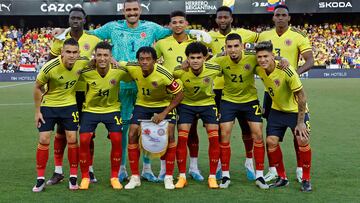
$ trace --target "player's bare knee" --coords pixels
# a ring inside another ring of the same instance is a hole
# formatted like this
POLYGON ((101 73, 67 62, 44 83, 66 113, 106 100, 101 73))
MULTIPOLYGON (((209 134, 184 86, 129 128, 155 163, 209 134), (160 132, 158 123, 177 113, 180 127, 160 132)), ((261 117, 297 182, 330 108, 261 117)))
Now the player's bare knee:
POLYGON ((274 136, 268 136, 266 139, 266 143, 268 148, 273 148, 277 146, 279 142, 279 141, 278 137, 274 136))
POLYGON ((49 134, 41 133, 40 132, 39 139, 39 143, 42 144, 46 144, 44 145, 50 144, 50 135, 49 134))

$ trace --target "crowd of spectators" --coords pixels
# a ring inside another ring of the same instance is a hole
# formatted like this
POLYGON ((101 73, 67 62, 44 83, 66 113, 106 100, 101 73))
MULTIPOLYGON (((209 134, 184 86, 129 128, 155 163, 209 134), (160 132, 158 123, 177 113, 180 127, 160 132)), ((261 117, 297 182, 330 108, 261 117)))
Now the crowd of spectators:
MULTIPOLYGON (((312 44, 313 48, 315 62, 315 66, 320 66, 344 68, 360 68, 360 26, 353 25, 353 26, 339 24, 331 24, 313 25, 305 24, 301 26, 294 26, 306 32, 312 44)), ((2 72, 11 71, 12 72, 20 70, 22 66, 33 67, 38 71, 47 60, 48 55, 53 37, 51 33, 52 28, 39 28, 24 31, 13 26, 4 26, 0 28, 0 71, 2 72)), ((270 29, 272 26, 266 25, 265 25, 248 28, 254 31, 259 32, 270 29)), ((191 26, 200 29, 201 25, 195 24, 191 26)), ((89 30, 99 26, 90 25, 89 30)), ((300 59, 300 66, 302 62, 302 59, 300 59)))

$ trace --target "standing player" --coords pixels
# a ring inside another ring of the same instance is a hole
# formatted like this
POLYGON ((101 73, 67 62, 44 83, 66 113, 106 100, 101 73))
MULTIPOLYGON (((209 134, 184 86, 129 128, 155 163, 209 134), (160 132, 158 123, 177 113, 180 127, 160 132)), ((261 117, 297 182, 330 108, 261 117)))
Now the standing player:
POLYGON ((104 123, 108 131, 108 137, 111 141, 112 146, 111 153, 111 184, 114 189, 122 189, 122 186, 118 179, 118 172, 120 167, 122 150, 121 147, 121 140, 122 134, 121 132, 122 122, 119 109, 120 109, 120 103, 118 99, 119 87, 120 80, 131 80, 126 70, 122 69, 121 67, 117 68, 112 66, 111 61, 112 57, 111 52, 112 46, 107 42, 99 42, 95 48, 95 68, 88 68, 83 70, 80 79, 86 82, 88 88, 84 105, 83 106, 83 115, 80 126, 80 164, 82 175, 82 180, 80 185, 80 189, 88 189, 90 182, 89 172, 90 152, 90 143, 98 123, 104 123))
POLYGON ((175 187, 173 183, 173 174, 176 150, 176 144, 174 135, 174 131, 176 122, 176 116, 173 110, 179 104, 183 97, 182 87, 176 82, 170 72, 160 65, 155 63, 157 58, 155 49, 151 47, 141 47, 137 52, 138 63, 128 63, 125 67, 136 83, 138 90, 137 97, 129 131, 129 143, 128 147, 129 159, 132 175, 129 182, 125 187, 125 189, 133 189, 141 185, 138 168, 140 151, 139 146, 139 137, 140 119, 151 119, 155 123, 159 123, 166 118, 171 119, 168 130, 169 136, 169 141, 167 150, 165 155, 166 163, 166 175, 164 179, 165 189, 174 189, 175 187))
POLYGON ((294 136, 298 143, 299 149, 299 153, 302 165, 303 172, 302 176, 301 191, 310 192, 312 189, 310 182, 311 153, 310 142, 310 128, 309 117, 307 111, 305 93, 301 82, 292 65, 284 69, 279 68, 278 63, 274 61, 273 47, 271 42, 260 42, 256 47, 256 52, 257 60, 260 66, 256 68, 256 72, 262 80, 273 102, 269 114, 266 132, 267 132, 267 148, 269 161, 271 165, 276 167, 277 172, 279 176, 275 183, 270 186, 275 187, 280 187, 287 186, 289 183, 287 179, 283 162, 281 149, 279 143, 283 140, 287 127, 291 128, 294 136))
POLYGON ((210 174, 208 180, 209 188, 217 188, 219 187, 216 181, 216 170, 220 156, 218 125, 218 110, 215 104, 213 89, 213 82, 215 78, 221 74, 221 70, 219 66, 211 63, 204 63, 207 57, 208 52, 206 46, 198 42, 193 42, 187 46, 185 51, 190 68, 190 71, 185 71, 180 68, 174 70, 174 77, 180 79, 184 87, 184 97, 177 109, 179 114, 178 127, 178 133, 177 160, 179 171, 179 179, 175 186, 177 188, 182 188, 187 184, 186 177, 187 148, 186 148, 189 131, 192 125, 193 121, 198 119, 197 114, 203 121, 208 135, 209 143, 208 152, 209 156, 210 174))
POLYGON ((226 36, 225 45, 226 56, 216 56, 211 61, 220 65, 224 76, 225 84, 222 94, 220 106, 220 117, 221 141, 220 146, 221 152, 222 174, 222 181, 220 185, 221 188, 227 188, 230 184, 230 177, 229 168, 231 151, 230 146, 230 141, 231 133, 234 123, 236 117, 240 123, 245 121, 249 127, 249 132, 254 143, 254 155, 256 166, 256 172, 255 176, 256 180, 256 185, 263 189, 268 189, 268 186, 265 182, 263 175, 265 149, 263 141, 262 128, 261 107, 260 107, 255 86, 254 71, 257 64, 255 53, 243 50, 242 41, 240 35, 232 33, 226 36))
MULTIPOLYGON (((140 2, 137 0, 125 0, 123 12, 125 20, 114 21, 106 24, 99 28, 89 32, 104 40, 106 39, 110 40, 113 45, 112 53, 114 58, 118 61, 129 61, 136 62, 136 54, 139 48, 145 46, 152 46, 156 41, 172 34, 170 30, 155 23, 147 21, 140 21, 141 9, 140 2)), ((121 83, 120 94, 119 93, 122 105, 123 133, 123 155, 119 178, 122 182, 127 176, 125 165, 126 155, 127 135, 129 127, 129 122, 137 94, 137 89, 135 83, 121 83)), ((146 158, 144 158, 142 177, 150 181, 156 182, 157 180, 151 169, 150 160, 146 158)), ((206 32, 202 31, 190 30, 189 34, 201 34, 205 38, 209 39, 210 38, 206 32)))
MULTIPOLYGON (((49 57, 50 60, 57 57, 61 54, 61 50, 65 39, 74 38, 79 44, 80 52, 80 56, 86 57, 90 59, 92 56, 93 51, 96 45, 100 40, 100 39, 95 36, 87 34, 84 30, 84 25, 86 22, 86 14, 83 9, 78 7, 73 7, 69 12, 69 19, 70 31, 65 35, 64 39, 55 39, 51 47, 49 57)), ((62 164, 63 160, 64 150, 66 146, 66 139, 65 132, 62 126, 60 124, 57 128, 57 130, 54 141, 54 150, 55 170, 52 177, 47 181, 47 185, 53 185, 58 183, 63 180, 64 177, 62 168, 62 164)), ((81 118, 81 113, 82 105, 85 99, 86 84, 80 81, 77 84, 75 89, 76 93, 77 108, 78 108, 80 120, 81 118)), ((90 176, 91 182, 97 182, 94 173, 92 165, 93 158, 94 146, 93 139, 90 143, 91 147, 91 159, 89 164, 90 176)))
MULTIPOLYGON (((242 42, 246 47, 248 44, 256 42, 258 38, 258 34, 249 30, 241 28, 232 28, 231 24, 233 23, 232 10, 226 6, 222 6, 217 9, 216 14, 216 18, 215 20, 219 28, 219 31, 214 31, 208 32, 212 38, 211 46, 211 51, 214 56, 221 53, 225 51, 225 38, 231 33, 236 33, 241 36, 242 42)), ((242 132, 242 136, 245 148, 246 153, 246 157, 245 166, 247 173, 247 178, 250 180, 254 180, 255 176, 253 164, 253 142, 250 131, 249 127, 246 121, 240 121, 240 124, 242 132)), ((217 104, 217 107, 220 108, 220 104, 222 92, 222 90, 224 87, 224 77, 219 77, 215 80, 214 91, 216 95, 215 99, 217 104)), ((217 178, 221 180, 221 171, 219 170, 217 174, 217 178)))
POLYGON ((35 116, 35 124, 39 131, 39 142, 36 155, 37 177, 37 184, 32 188, 33 192, 40 192, 44 189, 45 183, 45 171, 49 153, 49 147, 51 132, 56 124, 64 126, 68 148, 68 156, 70 168, 69 189, 74 190, 78 189, 77 181, 78 159, 78 147, 76 138, 78 127, 78 112, 76 104, 75 93, 74 89, 78 80, 81 70, 87 65, 88 60, 79 59, 79 43, 75 40, 71 38, 64 41, 61 54, 62 55, 50 61, 43 66, 37 77, 34 90, 35 116), (42 89, 47 83, 47 90, 43 96, 42 89))
MULTIPOLYGON (((185 30, 188 24, 185 13, 181 11, 173 11, 170 16, 170 23, 169 25, 172 31, 172 35, 158 41, 155 46, 158 58, 163 57, 164 61, 162 65, 168 70, 172 73, 175 67, 181 64, 186 59, 185 50, 187 46, 191 43, 197 41, 186 34, 185 30)), ((197 162, 198 152, 198 141, 194 143, 188 142, 188 145, 190 153, 190 162, 189 173, 191 177, 195 180, 199 181, 203 181, 204 179, 200 172, 198 168, 197 162)), ((194 119, 194 122, 189 132, 189 137, 193 137, 188 140, 198 140, 197 130, 197 119, 194 119)), ((161 159, 161 169, 158 178, 161 182, 163 180, 166 172, 165 165, 165 161, 161 159)))
MULTIPOLYGON (((314 65, 314 61, 313 56, 312 47, 308 38, 305 33, 293 27, 289 26, 290 17, 289 14, 289 9, 284 5, 277 5, 274 11, 273 20, 275 24, 275 28, 271 29, 272 30, 262 32, 259 37, 259 42, 264 41, 271 41, 274 47, 275 52, 277 56, 285 57, 289 61, 290 65, 295 68, 297 74, 301 74, 308 71, 314 65), (305 60, 305 64, 298 68, 298 62, 300 53, 305 60)), ((296 139, 294 139, 294 147, 296 152, 297 164, 296 175, 299 182, 301 182, 302 172, 302 165, 299 153, 296 139)), ((271 96, 265 90, 263 106, 264 112, 264 117, 267 118, 271 107, 271 96)), ((270 165, 269 172, 265 175, 265 180, 269 181, 276 178, 277 174, 275 169, 276 168, 270 165)))

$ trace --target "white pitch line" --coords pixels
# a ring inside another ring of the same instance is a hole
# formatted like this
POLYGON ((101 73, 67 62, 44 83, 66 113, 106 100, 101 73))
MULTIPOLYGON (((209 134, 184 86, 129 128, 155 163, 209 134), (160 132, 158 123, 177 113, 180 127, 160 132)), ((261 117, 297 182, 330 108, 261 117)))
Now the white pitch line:
POLYGON ((19 103, 5 104, 7 103, 1 104, 0 102, 0 106, 21 106, 30 105, 34 105, 34 103, 19 103))
POLYGON ((0 86, 0 89, 3 88, 15 87, 16 86, 24 85, 32 83, 35 83, 33 82, 26 82, 24 83, 19 83, 11 85, 8 85, 0 86))

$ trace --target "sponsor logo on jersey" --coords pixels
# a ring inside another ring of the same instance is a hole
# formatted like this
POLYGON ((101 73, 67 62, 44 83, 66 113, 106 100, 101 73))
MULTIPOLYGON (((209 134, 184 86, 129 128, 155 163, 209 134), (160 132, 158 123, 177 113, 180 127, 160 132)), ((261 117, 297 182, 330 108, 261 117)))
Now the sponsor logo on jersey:
POLYGON ((190 82, 190 80, 188 79, 184 82, 190 82))
POLYGON ((167 50, 169 51, 173 51, 171 47, 167 50))
POLYGON ((151 132, 150 129, 147 128, 143 130, 143 134, 146 135, 150 135, 151 132))
POLYGON ((61 77, 60 75, 59 80, 64 79, 62 75, 61 77))

